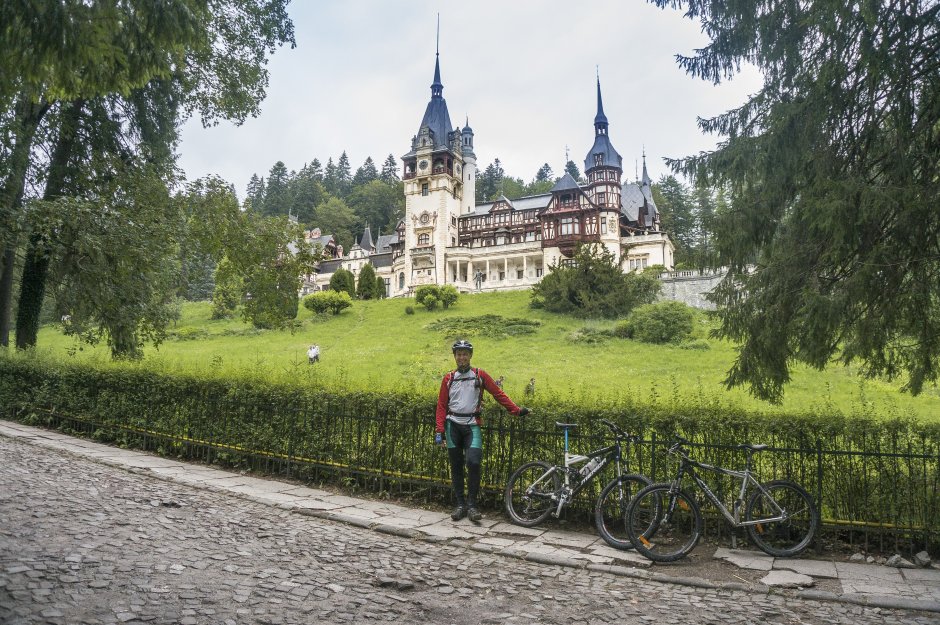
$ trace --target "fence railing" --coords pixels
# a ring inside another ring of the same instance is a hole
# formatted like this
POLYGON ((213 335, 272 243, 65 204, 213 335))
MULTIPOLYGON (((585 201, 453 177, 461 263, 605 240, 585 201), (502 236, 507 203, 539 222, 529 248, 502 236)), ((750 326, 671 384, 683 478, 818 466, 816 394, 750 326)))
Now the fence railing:
MULTIPOLYGON (((5 366, 0 360, 0 401, 11 418, 65 429, 109 441, 171 455, 243 467, 309 480, 342 479, 364 488, 442 499, 449 496, 447 455, 433 445, 433 397, 380 396, 372 394, 239 385, 137 372, 112 373, 5 366)), ((626 460, 629 470, 646 474, 655 481, 668 479, 675 468, 669 456, 661 453, 676 431, 694 442, 693 456, 706 463, 735 468, 743 466, 744 455, 733 446, 741 442, 767 443, 771 448, 754 456, 754 468, 763 479, 791 478, 804 486, 818 501, 824 524, 823 540, 904 552, 940 547, 940 437, 911 423, 848 422, 837 428, 764 427, 758 422, 739 421, 723 426, 687 418, 668 427, 656 420, 624 415, 621 424, 641 435, 644 442, 630 447, 626 460)), ((605 444, 605 432, 594 409, 567 406, 563 411, 538 405, 535 416, 520 420, 491 405, 484 411, 484 505, 498 506, 507 477, 520 464, 531 459, 561 460, 562 440, 553 421, 581 422, 571 441, 572 450, 587 450, 605 444)), ((713 490, 732 498, 735 491, 718 476, 709 476, 713 490)), ((582 513, 590 510, 590 492, 579 502, 582 513)), ((724 524, 715 522, 713 531, 724 531, 724 524)))

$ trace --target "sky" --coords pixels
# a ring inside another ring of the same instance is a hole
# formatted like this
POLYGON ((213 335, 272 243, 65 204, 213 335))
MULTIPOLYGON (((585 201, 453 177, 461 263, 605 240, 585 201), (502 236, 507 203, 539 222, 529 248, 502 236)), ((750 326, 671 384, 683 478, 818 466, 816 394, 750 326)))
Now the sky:
POLYGON ((354 172, 370 155, 379 167, 390 152, 397 160, 409 150, 429 99, 434 70, 437 20, 440 13, 440 63, 443 92, 454 126, 470 121, 479 171, 498 157, 507 175, 530 181, 544 162, 560 175, 568 156, 583 170, 583 159, 593 143, 597 76, 600 80, 611 142, 624 158, 624 180, 634 179, 645 148, 649 174, 654 180, 671 173, 663 160, 712 150, 722 138, 700 132, 696 117, 711 117, 738 106, 760 88, 760 72, 747 66, 732 81, 716 86, 686 74, 675 62, 675 54, 689 55, 708 43, 699 26, 672 9, 662 10, 638 0, 539 0, 448 2, 441 0, 295 0, 288 9, 295 26, 296 48, 280 47, 269 61, 270 82, 260 115, 238 126, 225 121, 207 129, 193 119, 182 128, 178 163, 190 180, 215 173, 233 185, 242 199, 251 174, 265 176, 275 162, 281 159, 291 171, 318 157, 322 164, 346 151, 354 172))

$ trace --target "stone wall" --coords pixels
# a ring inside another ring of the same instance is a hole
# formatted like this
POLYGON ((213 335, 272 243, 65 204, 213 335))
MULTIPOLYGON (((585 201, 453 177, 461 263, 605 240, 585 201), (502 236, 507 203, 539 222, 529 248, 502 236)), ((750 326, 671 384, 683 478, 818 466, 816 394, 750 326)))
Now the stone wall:
POLYGON ((716 305, 706 300, 705 295, 713 290, 727 273, 723 268, 718 270, 687 270, 667 272, 663 272, 660 277, 662 285, 661 299, 679 301, 693 307, 705 310, 714 310, 716 305))

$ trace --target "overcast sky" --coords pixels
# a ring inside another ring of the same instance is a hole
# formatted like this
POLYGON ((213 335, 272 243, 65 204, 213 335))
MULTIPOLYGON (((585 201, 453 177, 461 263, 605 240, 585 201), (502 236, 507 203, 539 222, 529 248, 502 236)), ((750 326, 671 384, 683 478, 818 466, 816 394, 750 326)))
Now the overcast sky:
POLYGON ((234 185, 241 198, 252 173, 264 176, 279 159, 292 171, 317 157, 324 164, 346 150, 354 172, 369 155, 380 165, 390 152, 399 160, 409 149, 429 99, 434 67, 436 18, 440 12, 440 59, 443 91, 454 126, 462 126, 467 116, 474 131, 479 170, 499 157, 507 174, 529 181, 546 161, 557 174, 563 170, 566 146, 580 169, 593 140, 593 119, 596 111, 595 80, 598 67, 611 140, 624 159, 625 179, 632 179, 645 145, 649 173, 654 180, 669 172, 662 160, 712 149, 720 138, 701 134, 695 118, 713 116, 740 104, 760 87, 760 75, 751 68, 719 88, 684 73, 675 62, 675 54, 690 54, 708 41, 697 26, 672 9, 663 11, 640 0, 530 1, 476 0, 472 2, 361 0, 294 0, 290 7, 298 46, 279 49, 269 61, 270 83, 260 116, 238 127, 224 122, 208 130, 192 120, 183 128, 179 163, 190 179, 216 173, 234 185))

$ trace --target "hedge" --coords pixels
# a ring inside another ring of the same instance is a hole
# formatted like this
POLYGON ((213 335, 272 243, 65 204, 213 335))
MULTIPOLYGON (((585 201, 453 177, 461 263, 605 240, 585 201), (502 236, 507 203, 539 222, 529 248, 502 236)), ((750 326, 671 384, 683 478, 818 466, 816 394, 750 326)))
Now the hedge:
MULTIPOLYGON (((437 388, 385 393, 159 372, 132 365, 124 367, 55 362, 40 357, 0 356, 0 406, 7 418, 94 434, 109 441, 155 449, 167 453, 277 470, 305 479, 326 475, 351 476, 371 488, 420 491, 446 497, 449 482, 446 454, 432 445, 437 388)), ((489 399, 484 407, 484 488, 489 506, 498 506, 507 476, 521 463, 538 458, 560 461, 563 443, 553 422, 575 422, 581 426, 571 442, 575 452, 607 444, 601 419, 608 419, 641 436, 644 442, 629 449, 627 467, 658 480, 668 479, 675 467, 661 451, 677 432, 695 443, 694 457, 710 464, 739 469, 745 458, 733 445, 743 442, 768 443, 772 449, 755 456, 755 466, 763 480, 788 477, 801 483, 820 503, 828 538, 909 551, 940 547, 940 426, 907 419, 881 420, 863 416, 827 415, 754 415, 707 403, 670 407, 638 404, 628 399, 560 403, 539 399, 532 404, 533 414, 524 419, 510 416, 489 399)), ((712 486, 733 497, 733 489, 717 480, 712 486)), ((590 493, 580 503, 585 510, 590 507, 590 493)))

